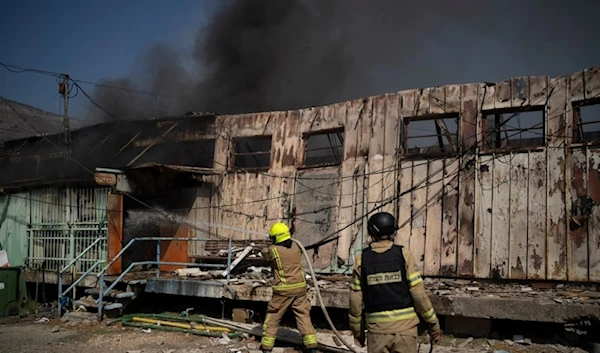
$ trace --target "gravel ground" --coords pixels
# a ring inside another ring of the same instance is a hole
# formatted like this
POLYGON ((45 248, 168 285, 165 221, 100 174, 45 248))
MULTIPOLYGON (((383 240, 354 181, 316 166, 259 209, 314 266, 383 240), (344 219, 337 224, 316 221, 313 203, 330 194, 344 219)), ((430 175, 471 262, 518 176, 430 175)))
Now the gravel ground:
MULTIPOLYGON (((171 332, 153 330, 149 333, 143 332, 139 329, 127 327, 123 328, 118 325, 108 327, 104 325, 73 325, 62 323, 55 319, 48 322, 36 324, 31 320, 21 320, 15 323, 0 324, 0 353, 35 353, 39 352, 48 353, 104 353, 108 352, 137 353, 225 353, 246 352, 258 349, 259 344, 251 338, 246 340, 233 340, 226 344, 219 343, 218 339, 171 332)), ((463 346, 464 339, 449 337, 443 337, 441 344, 435 347, 434 352, 439 353, 464 353, 504 351, 511 353, 585 353, 581 349, 556 345, 510 345, 505 342, 496 340, 476 339, 469 342, 463 346)), ((300 352, 291 348, 281 348, 276 351, 287 353, 300 352)), ((420 352, 428 352, 428 346, 423 346, 420 352)))

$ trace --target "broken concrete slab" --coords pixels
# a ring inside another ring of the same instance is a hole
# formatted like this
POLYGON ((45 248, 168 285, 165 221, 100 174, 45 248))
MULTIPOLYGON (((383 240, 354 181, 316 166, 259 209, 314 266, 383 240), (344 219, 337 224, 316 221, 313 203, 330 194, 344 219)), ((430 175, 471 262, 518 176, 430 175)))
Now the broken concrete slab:
MULTIPOLYGON (((440 295, 430 294, 431 301, 438 315, 476 318, 483 319, 498 319, 560 323, 566 323, 582 317, 591 319, 600 320, 600 305, 591 302, 587 303, 578 303, 568 302, 558 303, 550 298, 540 298, 524 297, 519 287, 518 293, 521 297, 506 298, 485 296, 473 296, 465 294, 459 295, 440 295)), ((219 280, 204 281, 189 279, 150 278, 145 292, 211 298, 268 302, 272 294, 271 288, 267 286, 254 286, 255 281, 247 280, 239 280, 234 284, 227 285, 226 281, 219 280)), ((320 289, 327 308, 334 308, 347 309, 349 304, 347 284, 345 288, 334 287, 320 289)), ((313 290, 310 286, 308 295, 313 306, 319 305, 313 290)))
POLYGON ((572 304, 565 303, 559 304, 551 300, 536 299, 532 298, 518 299, 479 297, 472 297, 450 296, 446 297, 436 296, 430 296, 433 305, 439 315, 459 316, 488 319, 486 318, 526 321, 564 323, 575 320, 582 317, 586 317, 600 320, 600 305, 594 305, 572 304))

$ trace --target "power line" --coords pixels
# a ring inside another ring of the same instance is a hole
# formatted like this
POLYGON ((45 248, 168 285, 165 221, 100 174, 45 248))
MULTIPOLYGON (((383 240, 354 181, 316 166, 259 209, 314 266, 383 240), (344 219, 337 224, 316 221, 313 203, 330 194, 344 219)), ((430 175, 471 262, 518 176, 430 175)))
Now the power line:
MULTIPOLYGON (((125 121, 109 111, 92 99, 90 95, 77 84, 77 82, 95 84, 94 82, 79 80, 71 78, 70 79, 79 91, 80 90, 92 104, 117 121, 124 123, 134 123, 129 121, 125 121)), ((319 180, 332 180, 335 178, 327 177, 311 177, 291 176, 273 175, 266 172, 257 172, 257 173, 268 177, 298 180, 298 179, 319 180)), ((185 152, 190 153, 196 156, 229 169, 230 167, 214 160, 214 158, 208 158, 202 155, 198 155, 195 151, 191 151, 182 147, 173 140, 175 146, 185 152)), ((55 76, 59 76, 64 75, 59 73, 36 69, 24 68, 13 65, 2 64, 4 67, 8 66, 21 70, 17 73, 28 71, 49 74, 55 76)), ((498 128, 502 126, 519 114, 519 112, 515 113, 501 124, 498 128)), ((336 180, 350 179, 355 177, 355 175, 346 177, 336 178, 334 179, 336 180)), ((253 172, 242 168, 236 168, 236 171, 245 172, 253 172)), ((373 174, 382 173, 387 173, 389 170, 379 170, 381 171, 372 172, 373 174)), ((166 136, 159 136, 164 141, 169 142, 166 136)), ((444 102, 437 102, 441 107, 444 102)), ((418 104, 415 108, 415 112, 419 109, 418 104)), ((526 111, 530 107, 524 107, 526 111)), ((144 92, 152 95, 154 93, 144 92)), ((392 168, 390 171, 398 170, 392 168)), ((15 72, 12 69, 8 71, 15 72)), ((546 96, 549 97, 550 93, 546 96)), ((435 97, 439 101, 439 98, 435 97)), ((360 176, 366 176, 366 174, 360 176)))
MULTIPOLYGON (((87 80, 75 79, 71 79, 72 83, 73 82, 91 85, 98 87, 128 92, 138 94, 151 96, 156 97, 172 99, 183 99, 180 97, 172 96, 151 92, 122 87, 115 86, 102 83, 95 82, 87 80)), ((0 62, 0 65, 10 72, 19 74, 29 72, 36 73, 59 78, 65 76, 65 74, 50 71, 31 68, 27 68, 15 65, 8 64, 0 62)))

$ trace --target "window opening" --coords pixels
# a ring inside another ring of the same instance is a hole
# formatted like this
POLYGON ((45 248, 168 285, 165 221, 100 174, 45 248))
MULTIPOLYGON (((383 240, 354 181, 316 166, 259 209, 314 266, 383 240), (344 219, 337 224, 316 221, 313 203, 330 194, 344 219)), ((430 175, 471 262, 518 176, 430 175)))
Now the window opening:
POLYGON ((545 135, 544 131, 545 121, 545 116, 543 107, 527 111, 510 110, 488 111, 483 113, 483 122, 485 135, 484 144, 484 150, 517 149, 540 147, 545 145, 545 135))
POLYGON ((305 137, 305 149, 304 166, 334 165, 342 163, 344 150, 343 149, 345 136, 343 128, 338 130, 307 135, 305 137))
POLYGON ((458 143, 458 115, 431 117, 421 118, 408 118, 404 119, 404 124, 401 136, 401 146, 403 147, 405 155, 445 155, 455 153, 459 150, 458 143))
POLYGON ((240 169, 254 170, 259 169, 267 169, 270 167, 271 155, 271 136, 262 136, 258 137, 252 137, 234 138, 234 169, 240 169))
POLYGON ((579 102, 573 104, 573 138, 574 142, 600 142, 600 101, 596 101, 592 102, 579 102))

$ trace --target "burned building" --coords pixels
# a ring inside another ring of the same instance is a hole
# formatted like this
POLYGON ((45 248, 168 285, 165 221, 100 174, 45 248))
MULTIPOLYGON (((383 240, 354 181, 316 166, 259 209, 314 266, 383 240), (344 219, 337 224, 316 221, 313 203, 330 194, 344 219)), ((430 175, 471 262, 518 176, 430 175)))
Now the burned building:
MULTIPOLYGON (((516 77, 497 83, 472 83, 411 90, 306 109, 237 115, 201 114, 136 122, 120 121, 73 130, 70 146, 53 146, 55 136, 33 137, 7 142, 2 147, 0 183, 4 193, 5 216, 0 235, 17 244, 28 267, 35 270, 40 263, 55 261, 53 271, 101 237, 96 249, 77 262, 113 259, 133 236, 251 240, 260 241, 271 223, 282 219, 292 224, 296 237, 311 250, 314 265, 323 273, 349 273, 356 253, 367 243, 365 217, 379 209, 397 215, 400 228, 395 242, 409 247, 425 277, 501 280, 558 281, 564 283, 600 283, 600 206, 600 110, 593 110, 600 101, 600 66, 566 76, 551 78, 543 76, 516 77), (126 230, 135 228, 135 211, 166 219, 165 223, 149 221, 133 234, 126 230)), ((207 242, 177 242, 162 245, 161 261, 189 262, 207 255, 207 242)), ((109 274, 119 274, 129 263, 155 257, 153 244, 141 247, 111 264, 109 274)), ((597 305, 591 310, 600 318, 597 305)))

